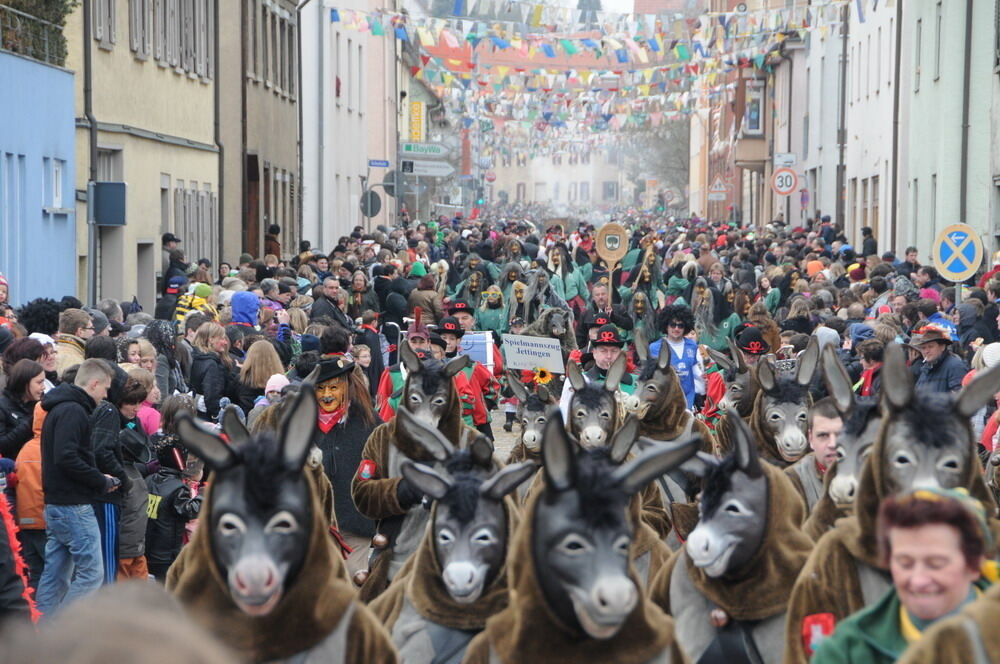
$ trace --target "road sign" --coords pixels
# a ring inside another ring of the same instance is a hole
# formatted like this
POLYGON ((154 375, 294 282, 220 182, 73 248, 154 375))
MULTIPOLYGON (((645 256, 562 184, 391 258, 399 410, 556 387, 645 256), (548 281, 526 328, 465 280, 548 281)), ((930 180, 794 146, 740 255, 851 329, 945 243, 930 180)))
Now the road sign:
POLYGON ((490 171, 485 174, 485 177, 486 181, 491 183, 496 181, 497 177, 495 172, 491 171, 490 171))
POLYGON ((401 172, 418 176, 445 177, 451 175, 456 171, 450 163, 441 161, 411 160, 401 160, 401 172))
POLYGON ((981 266, 984 252, 981 239, 976 231, 964 224, 954 224, 944 229, 936 238, 932 250, 932 258, 935 266, 942 277, 953 282, 963 282, 975 274, 981 266))
POLYGON ((773 172, 771 179, 771 187, 774 193, 780 196, 787 196, 798 189, 798 176, 791 168, 779 168, 773 172))
POLYGON ((389 160, 382 160, 368 159, 368 166, 372 168, 389 168, 389 160))
POLYGON ((717 176, 708 190, 708 201, 722 201, 726 200, 728 193, 728 187, 722 179, 721 177, 717 176))
POLYGON ((362 215, 368 218, 374 217, 380 212, 382 203, 380 196, 374 191, 368 190, 363 193, 360 202, 360 208, 362 215))
POLYGON ((674 190, 668 189, 663 192, 663 197, 665 202, 669 204, 676 198, 676 194, 674 190))
POLYGON ((785 168, 793 166, 797 163, 797 156, 793 153, 775 153, 773 157, 773 164, 774 168, 785 168))
POLYGON ((439 158, 448 156, 450 151, 447 147, 441 144, 433 143, 403 143, 401 153, 407 157, 414 157, 439 158))
POLYGON ((617 223, 611 222, 602 226, 597 234, 596 243, 596 250, 598 254, 607 264, 611 268, 623 258, 628 253, 628 234, 625 228, 617 223))

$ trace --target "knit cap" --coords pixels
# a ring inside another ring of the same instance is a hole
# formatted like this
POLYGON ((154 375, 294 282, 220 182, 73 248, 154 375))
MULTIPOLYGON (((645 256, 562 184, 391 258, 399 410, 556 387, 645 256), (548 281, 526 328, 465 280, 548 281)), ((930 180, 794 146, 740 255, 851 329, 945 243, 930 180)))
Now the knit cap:
POLYGON ((279 392, 290 383, 289 379, 283 374, 273 374, 268 380, 265 387, 265 394, 272 392, 279 392))
POLYGON ((208 284, 200 283, 195 286, 194 291, 195 296, 206 299, 212 295, 212 287, 208 284))

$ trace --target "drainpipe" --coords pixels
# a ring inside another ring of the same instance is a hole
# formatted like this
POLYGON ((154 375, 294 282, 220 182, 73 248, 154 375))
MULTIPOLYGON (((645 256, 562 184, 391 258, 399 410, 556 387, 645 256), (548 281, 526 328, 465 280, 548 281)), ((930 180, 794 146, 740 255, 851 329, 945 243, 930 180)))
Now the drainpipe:
MULTIPOLYGON (((214 25, 217 32, 213 48, 213 56, 215 67, 213 84, 214 92, 214 116, 213 120, 214 142, 217 148, 218 162, 218 176, 217 192, 218 202, 216 206, 219 244, 217 248, 219 252, 215 259, 217 267, 223 256, 222 247, 225 230, 224 222, 225 212, 225 147, 222 139, 221 128, 221 87, 219 83, 221 70, 219 37, 220 15, 219 3, 215 1, 213 10, 214 16, 214 25)), ((240 80, 245 78, 245 68, 241 73, 240 80)), ((246 3, 241 3, 242 8, 246 3)), ((246 24, 241 21, 241 25, 246 24)))
POLYGON ((845 158, 847 137, 846 132, 847 74, 848 59, 847 48, 849 36, 849 5, 845 4, 841 12, 842 49, 840 67, 840 96, 838 130, 839 155, 838 159, 837 172, 836 222, 842 231, 846 231, 845 205, 846 173, 846 165, 845 158))
POLYGON ((966 0, 963 91, 962 133, 960 189, 960 212, 959 219, 960 223, 967 223, 968 193, 968 166, 970 123, 971 66, 973 25, 973 0, 966 0))
MULTIPOLYGON (((318 154, 316 191, 317 203, 317 224, 315 246, 324 246, 324 226, 325 210, 324 187, 325 167, 324 169, 325 143, 324 121, 325 113, 325 91, 324 86, 326 79, 324 49, 324 36, 325 22, 322 2, 317 2, 317 25, 318 74, 316 79, 318 83, 317 90, 318 94, 317 103, 318 154)), ((301 35, 300 29, 299 52, 299 146, 300 183, 303 182, 304 164, 302 153, 302 133, 303 129, 302 98, 304 91, 302 75, 303 65, 301 35)), ((312 0, 303 0, 297 7, 300 26, 302 25, 301 16, 303 11, 312 0)), ((305 223, 300 213, 300 222, 305 223)))
POLYGON ((898 160, 900 125, 900 87, 902 24, 902 2, 898 2, 896 6, 894 81, 893 102, 892 172, 891 187, 891 207, 890 246, 897 247, 898 190, 898 182, 899 164, 898 160))
MULTIPOLYGON (((786 141, 786 150, 791 153, 792 141, 792 110, 793 106, 792 102, 794 90, 793 84, 794 80, 794 61, 792 57, 789 53, 785 52, 784 57, 789 65, 788 82, 787 124, 786 141)), ((787 227, 792 228, 797 224, 793 225, 791 215, 793 193, 785 197, 786 201, 786 205, 785 218, 787 227)))
POLYGON ((83 0, 83 34, 84 78, 83 82, 84 102, 84 114, 88 122, 89 146, 89 168, 87 194, 87 214, 88 230, 87 299, 89 304, 93 306, 97 301, 97 275, 98 239, 95 212, 95 184, 97 180, 98 142, 98 130, 97 121, 93 111, 93 104, 92 27, 92 0, 83 0))
MULTIPOLYGON (((303 26, 302 9, 312 0, 305 0, 296 6, 298 28, 297 35, 297 59, 298 65, 296 74, 298 81, 298 95, 296 103, 298 118, 297 138, 298 148, 298 176, 299 189, 296 193, 296 199, 295 204, 298 211, 297 217, 301 231, 304 225, 303 212, 304 168, 303 145, 302 135, 303 129, 303 107, 302 100, 304 92, 303 83, 303 65, 302 30, 303 26)), ((322 117, 322 94, 319 101, 320 117, 322 117)), ((320 66, 322 66, 323 57, 320 57, 320 66)), ((305 239, 300 231, 300 240, 305 239)), ((321 246, 318 237, 316 246, 321 246)))

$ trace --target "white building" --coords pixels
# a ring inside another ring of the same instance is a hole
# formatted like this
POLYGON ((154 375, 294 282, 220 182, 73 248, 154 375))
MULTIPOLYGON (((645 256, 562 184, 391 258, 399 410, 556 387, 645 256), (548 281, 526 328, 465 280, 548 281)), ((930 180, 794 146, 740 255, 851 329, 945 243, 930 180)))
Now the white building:
POLYGON ((849 14, 847 95, 846 118, 846 187, 845 235, 860 248, 862 227, 871 227, 878 242, 880 253, 889 250, 901 250, 893 228, 892 200, 893 166, 893 137, 896 17, 898 4, 885 2, 873 7, 866 3, 862 20, 853 7, 849 14))

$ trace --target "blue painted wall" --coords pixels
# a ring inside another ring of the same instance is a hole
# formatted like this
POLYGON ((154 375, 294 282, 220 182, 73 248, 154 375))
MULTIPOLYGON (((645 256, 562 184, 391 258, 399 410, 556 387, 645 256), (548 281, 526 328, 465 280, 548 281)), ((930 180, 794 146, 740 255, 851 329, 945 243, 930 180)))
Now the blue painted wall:
POLYGON ((0 51, 0 270, 10 283, 10 301, 16 306, 36 297, 59 297, 76 292, 76 261, 74 76, 71 72, 0 51))

